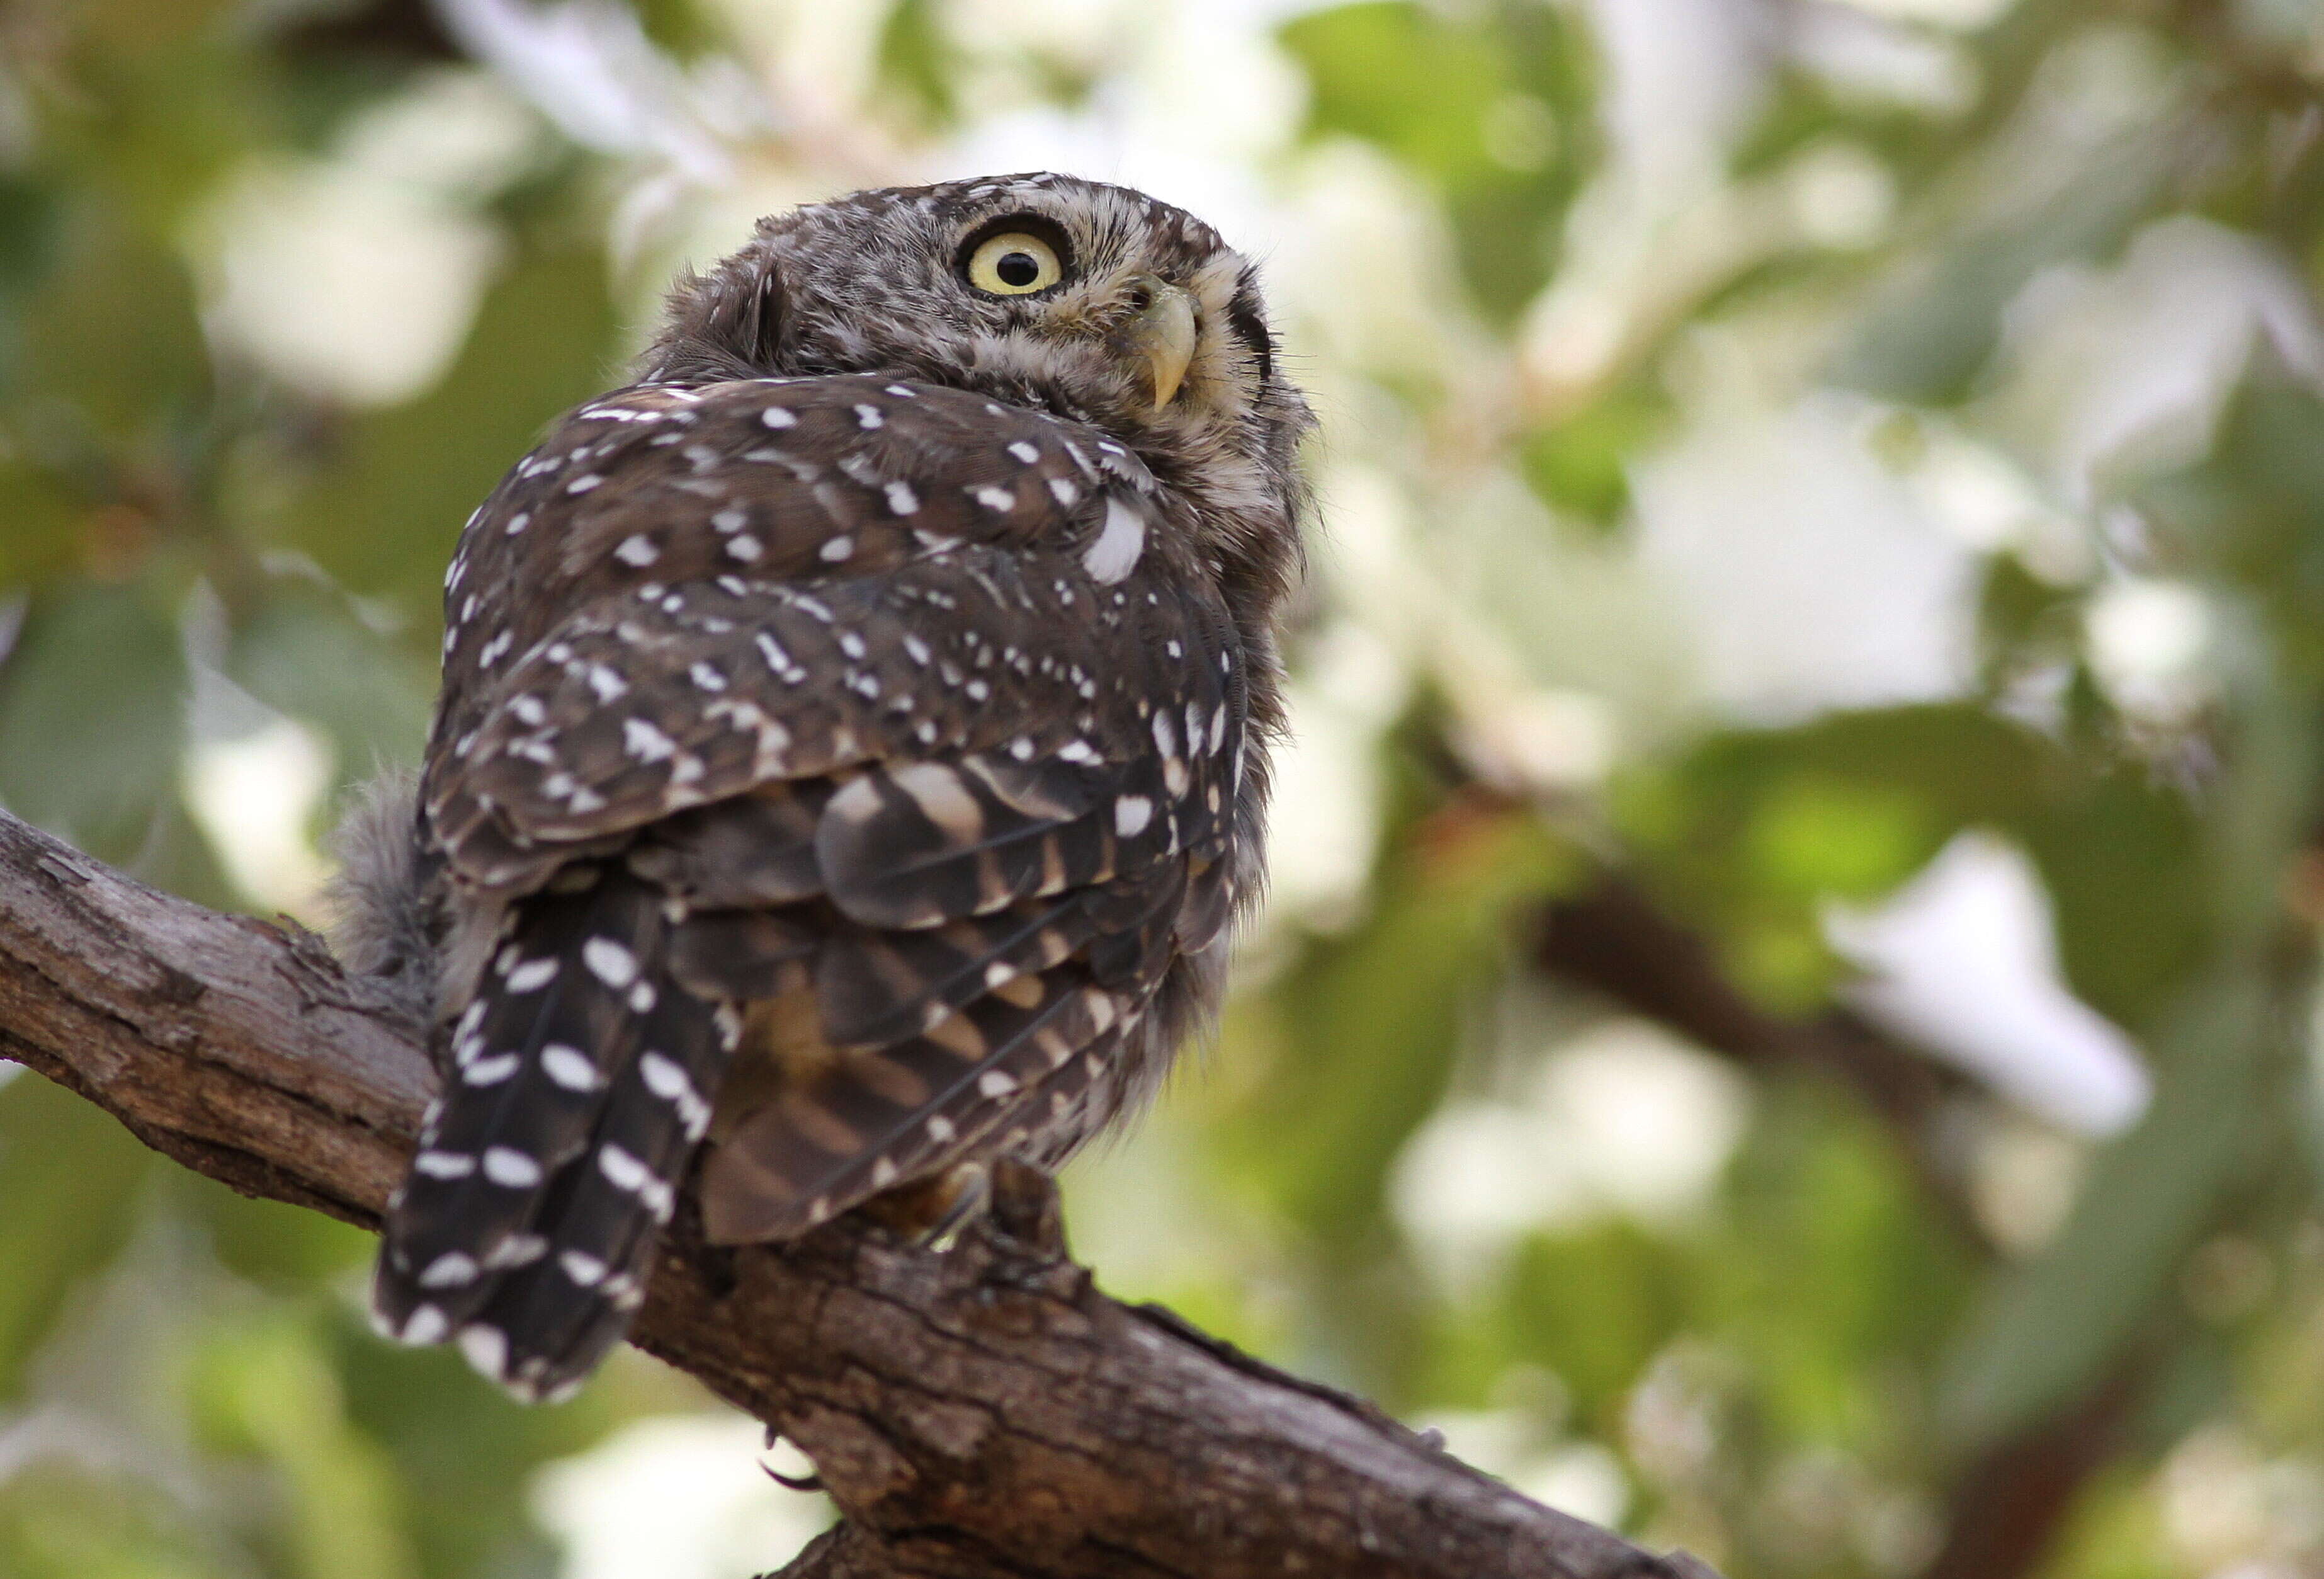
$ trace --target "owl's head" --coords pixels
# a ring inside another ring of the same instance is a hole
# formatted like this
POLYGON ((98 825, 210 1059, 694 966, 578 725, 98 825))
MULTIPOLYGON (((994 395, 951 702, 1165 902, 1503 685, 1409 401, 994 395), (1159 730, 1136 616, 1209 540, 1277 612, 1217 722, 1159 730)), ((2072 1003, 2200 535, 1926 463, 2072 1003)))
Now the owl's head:
POLYGON ((1299 496, 1295 449, 1314 420, 1298 391, 1285 379, 1252 264, 1195 217, 1133 190, 1056 174, 1037 173, 859 193, 762 220, 752 241, 704 275, 681 278, 673 293, 667 328, 645 359, 644 376, 667 383, 832 373, 881 373, 966 388, 1094 424, 1136 449, 1160 478, 1244 514, 1265 499, 1289 531, 1299 496))

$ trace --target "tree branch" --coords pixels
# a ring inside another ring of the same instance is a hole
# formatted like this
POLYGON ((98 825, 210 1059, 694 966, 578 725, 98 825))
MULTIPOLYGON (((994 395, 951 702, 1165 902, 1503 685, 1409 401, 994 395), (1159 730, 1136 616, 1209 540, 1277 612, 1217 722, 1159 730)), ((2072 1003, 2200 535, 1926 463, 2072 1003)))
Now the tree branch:
POLYGON ((1950 1489, 1946 1539, 1920 1579, 2024 1579, 2049 1557, 2089 1480, 2108 1465, 2123 1447, 2130 1417, 2147 1396, 2153 1355, 2143 1355, 2099 1378, 2083 1396, 2062 1404, 2051 1417, 1996 1445, 1963 1467, 1950 1489))
MULTIPOLYGON (((705 1247, 682 1214, 660 1261, 633 1340, 788 1437, 807 1453, 849 1521, 789 1570, 799 1578, 1138 1579, 1307 1574, 1373 1579, 1702 1579, 1699 1564, 1656 1558, 1598 1528, 1534 1504, 1356 1400, 1277 1372, 1154 1308, 1132 1309, 1103 1297, 1064 1252, 1052 1189, 1030 1169, 996 1169, 992 1215, 945 1253, 899 1242, 857 1216, 790 1245, 726 1251, 705 1247)), ((145 888, 0 812, 0 1052, 89 1097, 156 1149, 245 1193, 295 1202, 372 1227, 402 1168, 433 1077, 419 1038, 308 935, 217 914, 145 888)))

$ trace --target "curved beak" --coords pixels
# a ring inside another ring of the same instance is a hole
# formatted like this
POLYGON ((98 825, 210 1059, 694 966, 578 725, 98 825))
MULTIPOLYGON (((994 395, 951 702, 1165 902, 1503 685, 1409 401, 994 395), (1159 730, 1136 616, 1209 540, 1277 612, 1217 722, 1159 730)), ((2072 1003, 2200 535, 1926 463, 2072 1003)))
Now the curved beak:
POLYGON ((1125 353, 1143 360, 1150 369, 1155 411, 1167 407, 1180 387, 1197 345, 1197 323, 1192 294, 1148 274, 1139 274, 1123 282, 1123 296, 1132 303, 1144 302, 1115 332, 1115 339, 1125 353))

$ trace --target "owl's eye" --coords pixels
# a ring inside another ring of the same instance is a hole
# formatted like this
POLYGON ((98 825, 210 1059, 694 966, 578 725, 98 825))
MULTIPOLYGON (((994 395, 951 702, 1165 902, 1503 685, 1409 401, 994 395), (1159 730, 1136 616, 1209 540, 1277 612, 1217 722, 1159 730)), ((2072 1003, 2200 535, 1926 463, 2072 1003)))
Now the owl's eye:
POLYGON ((1058 282, 1065 272, 1056 250, 1048 241, 1027 232, 1012 230, 994 235, 977 245, 967 260, 966 273, 970 283, 979 291, 1000 296, 1025 295, 1043 291, 1058 282))

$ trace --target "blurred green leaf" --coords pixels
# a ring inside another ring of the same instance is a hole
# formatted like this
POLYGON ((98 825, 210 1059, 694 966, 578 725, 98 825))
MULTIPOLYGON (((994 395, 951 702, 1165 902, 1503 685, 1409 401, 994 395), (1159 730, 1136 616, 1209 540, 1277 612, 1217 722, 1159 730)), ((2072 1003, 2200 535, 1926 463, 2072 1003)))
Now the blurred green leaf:
POLYGON ((34 597, 15 645, 0 669, 0 805, 109 861, 125 863, 139 855, 163 802, 174 798, 184 739, 188 678, 178 633, 137 587, 81 584, 34 597))
POLYGON ((612 1379, 602 1375, 570 1403, 548 1408, 522 1406, 479 1380, 460 1355, 447 1349, 414 1350, 392 1347, 351 1319, 335 1331, 337 1368, 354 1427, 391 1455, 410 1508, 424 1511, 410 1532, 423 1572, 433 1579, 459 1575, 543 1574, 556 1572, 556 1555, 530 1520, 527 1485, 542 1464, 577 1453, 599 1441, 618 1417, 612 1379))
POLYGON ((15 378, 23 392, 59 410, 45 421, 69 424, 103 441, 129 446, 122 459, 150 464, 173 429, 194 423, 209 391, 209 370, 189 282, 179 260, 130 226, 116 211, 100 201, 83 200, 63 220, 57 263, 24 301, 24 329, 15 378))
POLYGON ((1592 522, 1610 525, 1628 503, 1628 467, 1635 456, 1667 429, 1673 411, 1668 398, 1649 388, 1626 386, 1524 438, 1518 457, 1527 482, 1545 501, 1592 522))
POLYGON ((1764 1090, 1761 1114, 1730 1170, 1733 1184, 1695 1274, 1692 1324, 1718 1330, 1747 1369, 1757 1413, 1783 1440, 1813 1442, 1914 1466, 1926 1446, 1895 1412, 1910 1402, 1886 1390, 1925 1362, 1945 1340, 1965 1296, 1974 1257, 1950 1226, 1926 1211, 1921 1183, 1903 1150, 1874 1117, 1822 1081, 1788 1078, 1764 1090))
POLYGON ((2141 489, 2139 502, 2177 556, 2192 566, 2216 569, 2268 614, 2267 636, 2310 686, 2324 685, 2324 397, 2273 372, 2265 371, 2240 389, 2223 419, 2215 451, 2207 460, 2141 489))
POLYGON ((374 1235, 312 1210, 247 1197, 198 1175, 180 1170, 170 1177, 191 1216, 207 1229, 212 1248, 224 1268, 258 1285, 280 1292, 318 1291, 369 1263, 377 1245, 374 1235))
POLYGON ((1593 64, 1578 26, 1561 11, 1545 5, 1511 3, 1483 6, 1470 16, 1398 0, 1367 0, 1307 14, 1286 24, 1278 36, 1305 70, 1311 89, 1309 132, 1351 135, 1375 143, 1443 188, 1463 266, 1480 305, 1504 320, 1515 315, 1546 280, 1558 254, 1558 220, 1575 189, 1595 136, 1589 117, 1593 64))
MULTIPOLYGON (((37 466, 0 453, 0 588, 21 589, 58 576, 70 561, 82 513, 78 499, 54 476, 37 466)), ((4 429, 0 429, 0 443, 8 442, 4 429)))
POLYGON ((1911 874, 1926 857, 1933 843, 1924 799, 1892 786, 1856 784, 1808 773, 1779 783, 1760 804, 1744 836, 1744 854, 1755 880, 1772 891, 1812 897, 1868 898, 1889 889, 1911 874))
POLYGON ((1544 900, 1580 877, 1578 858, 1530 815, 1456 811, 1424 829, 1384 874, 1369 917, 1347 934, 1315 946, 1299 970, 1274 989, 1266 1020, 1279 1041, 1266 1090, 1259 1094, 1248 1140, 1293 1219, 1329 1237, 1347 1235, 1377 1214, 1388 1168, 1408 1135, 1438 1103, 1452 1062, 1459 1007, 1467 993, 1499 968, 1512 918, 1528 902, 1544 900))
POLYGON ((1958 401, 1968 393, 1998 339, 2004 311, 2039 271, 2070 260, 2093 257, 2116 247, 2144 215, 2171 171, 2169 139, 2157 134, 2112 143, 2052 200, 1990 229, 1946 239, 1925 268, 1911 272, 1866 314, 1852 341, 1840 351, 1831 372, 1835 382, 1886 399, 1932 404, 1958 401))
POLYGON ((287 1313, 218 1329, 198 1358, 194 1382, 197 1422, 214 1447, 263 1459, 289 1491, 278 1537, 286 1569, 301 1579, 403 1579, 420 1573, 401 1530, 403 1514, 391 1461, 346 1418, 337 1378, 309 1323, 287 1313))
POLYGON ((2184 795, 2137 768, 2117 764, 2097 779, 2031 808, 2010 826, 2038 866, 2051 898, 2062 973, 2078 995, 2116 1021, 2134 1030, 2144 1028, 2184 991, 2210 939, 2198 825, 2184 795))
POLYGON ((217 18, 231 8, 229 0, 81 0, 81 23, 97 42, 132 49, 165 45, 180 46, 213 25, 217 18))
POLYGON ((151 245, 166 249, 178 243, 184 223, 235 163, 279 131, 268 65, 225 26, 198 26, 199 13, 215 8, 219 0, 198 0, 181 7, 167 0, 97 0, 138 16, 117 38, 123 47, 88 51, 80 60, 78 111, 52 118, 51 128, 72 150, 76 162, 151 245), (184 25, 184 37, 159 16, 184 25))
POLYGON ((552 417, 619 379, 603 261, 584 249, 566 246, 529 254, 489 293, 464 352, 438 387, 406 405, 347 420, 333 463, 310 478, 290 526, 288 542, 313 558, 351 592, 388 596, 424 630, 436 629, 442 572, 463 523, 552 417))
MULTIPOLYGON (((1576 1416, 1599 1430, 1613 1427, 1625 1396, 1652 1358, 1686 1326, 1692 1304, 1683 1255, 1632 1223, 1614 1219, 1575 1233, 1530 1235, 1515 1251, 1503 1291, 1508 1352, 1499 1356, 1498 1373, 1512 1362, 1542 1364, 1569 1389, 1576 1416)), ((1465 1312, 1449 1312, 1458 1326, 1468 1325, 1465 1312)))
POLYGON ((336 746, 339 773, 345 780, 367 778, 383 763, 416 763, 425 741, 432 698, 431 678, 418 660, 363 623, 344 596, 299 577, 272 580, 252 606, 235 621, 226 660, 226 675, 270 706, 322 727, 336 746))
POLYGON ((878 62, 882 81, 901 103, 908 118, 921 126, 940 127, 953 123, 958 108, 952 74, 958 67, 933 0, 899 0, 888 15, 880 42, 878 62))
POLYGON ((22 291, 40 282, 53 267, 63 205, 52 185, 23 171, 0 171, 0 298, 22 291))
POLYGON ((126 1242, 152 1154, 97 1108, 33 1074, 21 1072, 0 1086, 0 1200, 11 1204, 0 1215, 0 1401, 14 1397, 22 1384, 25 1362, 54 1322, 79 1281, 106 1266, 126 1242))
POLYGON ((161 1486, 124 1468, 76 1462, 76 1455, 61 1451, 33 1457, 0 1482, 0 1572, 12 1579, 217 1579, 237 1557, 184 1528, 189 1521, 161 1486))
POLYGON ((2036 1260, 1997 1279, 1960 1332, 1940 1377, 1940 1417, 1950 1439, 1966 1448, 1987 1445, 2034 1421, 2089 1383, 2148 1320, 2155 1301, 2232 1180, 2252 1161, 2251 1140, 2266 1130, 2263 1074, 2271 1049, 2273 1010, 2264 983, 2248 973, 2218 978, 2201 989, 2155 1043, 2163 1071, 2153 1106, 2142 1126, 2099 1154, 2067 1225, 2036 1260))
POLYGON ((1740 985, 1782 1012, 1812 1012, 1842 973, 1822 940, 1821 911, 1830 899, 1873 900, 1906 880, 1960 829, 1980 825, 2009 826, 2041 804, 2045 773, 2056 771, 2054 748, 2034 732, 1971 705, 1947 703, 1837 714, 1791 729, 1740 731, 1710 735, 1675 764, 1637 771, 1616 784, 1612 809, 1641 866, 1665 900, 1709 932, 1740 985))
POLYGON ((1286 24, 1280 36, 1305 68, 1312 87, 1310 125, 1315 130, 1344 133, 1375 143, 1425 173, 1456 181, 1486 162, 1483 122, 1488 107, 1508 83, 1508 65, 1483 31, 1462 27, 1434 10, 1401 0, 1369 0, 1311 13, 1286 24))

